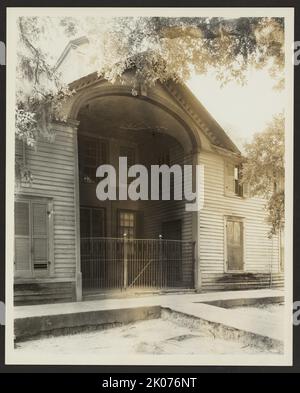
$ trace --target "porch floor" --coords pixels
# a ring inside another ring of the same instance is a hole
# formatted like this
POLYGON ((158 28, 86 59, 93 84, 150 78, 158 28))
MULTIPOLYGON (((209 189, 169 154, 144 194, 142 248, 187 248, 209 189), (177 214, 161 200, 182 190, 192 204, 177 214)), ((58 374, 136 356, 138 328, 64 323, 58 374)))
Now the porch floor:
POLYGON ((137 297, 161 296, 174 294, 175 295, 191 294, 195 294, 196 290, 195 289, 177 288, 152 289, 152 288, 131 288, 133 289, 119 290, 83 290, 83 301, 99 300, 112 299, 119 299, 137 297))
POLYGON ((69 314, 73 314, 72 317, 77 314, 81 315, 87 313, 95 314, 97 312, 113 312, 117 311, 121 314, 122 310, 154 308, 159 307, 194 318, 203 320, 219 324, 235 329, 261 336, 267 337, 273 340, 283 340, 283 327, 284 315, 276 315, 268 314, 265 316, 258 312, 251 310, 247 313, 233 308, 228 308, 216 307, 213 303, 219 301, 230 300, 234 302, 240 299, 261 299, 266 298, 277 303, 279 299, 283 300, 285 293, 281 290, 266 289, 262 290, 232 291, 223 292, 205 293, 201 294, 189 293, 141 296, 133 298, 125 298, 85 301, 79 302, 41 305, 23 306, 15 307, 14 311, 15 321, 27 323, 31 319, 43 319, 47 320, 47 317, 60 316, 69 314), (206 304, 209 302, 213 302, 212 304, 206 304))

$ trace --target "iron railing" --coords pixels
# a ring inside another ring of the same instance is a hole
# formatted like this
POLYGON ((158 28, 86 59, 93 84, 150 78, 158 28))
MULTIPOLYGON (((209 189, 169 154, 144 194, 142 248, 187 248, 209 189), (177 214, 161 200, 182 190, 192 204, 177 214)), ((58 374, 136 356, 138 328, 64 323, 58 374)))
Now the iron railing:
POLYGON ((83 284, 83 289, 119 289, 142 288, 193 288, 194 284, 194 242, 188 241, 145 239, 109 238, 81 238, 81 264, 83 284))

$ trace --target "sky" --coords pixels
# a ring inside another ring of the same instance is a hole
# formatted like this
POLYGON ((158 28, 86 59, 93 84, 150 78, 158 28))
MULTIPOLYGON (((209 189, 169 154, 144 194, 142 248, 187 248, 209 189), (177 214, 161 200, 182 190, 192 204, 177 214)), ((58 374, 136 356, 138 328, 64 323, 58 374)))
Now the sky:
POLYGON ((234 82, 232 82, 221 88, 219 83, 213 75, 193 75, 187 84, 194 94, 223 128, 240 150, 243 150, 243 144, 246 142, 251 142, 254 133, 263 131, 266 126, 271 120, 273 115, 283 111, 284 107, 284 90, 279 91, 273 88, 275 83, 266 70, 250 70, 247 76, 247 85, 241 86, 234 82))

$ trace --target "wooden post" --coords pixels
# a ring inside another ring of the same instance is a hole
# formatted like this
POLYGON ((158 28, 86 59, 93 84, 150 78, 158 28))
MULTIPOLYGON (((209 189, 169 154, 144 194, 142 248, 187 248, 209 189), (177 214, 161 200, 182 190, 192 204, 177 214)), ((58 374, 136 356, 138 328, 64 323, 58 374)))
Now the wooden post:
POLYGON ((164 287, 163 286, 163 271, 162 254, 162 236, 160 233, 159 238, 159 261, 160 277, 160 288, 164 287))
POLYGON ((124 263, 124 274, 123 279, 124 277, 123 286, 126 291, 128 284, 128 245, 127 234, 124 234, 124 249, 123 247, 124 253, 123 257, 124 263))
MULTIPOLYGON (((194 288, 200 293, 202 285, 201 280, 201 265, 199 247, 200 247, 199 243, 200 231, 200 212, 196 211, 192 213, 192 240, 194 243, 194 288)), ((200 152, 197 150, 192 153, 192 165, 194 166, 199 164, 200 158, 199 160, 200 152)), ((193 173, 193 189, 196 190, 196 169, 193 173)))
POLYGON ((76 250, 75 249, 76 256, 75 283, 76 283, 76 301, 82 301, 82 281, 81 264, 80 241, 80 211, 79 188, 79 181, 78 152, 77 129, 79 122, 73 120, 68 122, 72 127, 74 132, 73 136, 74 140, 74 180, 75 184, 74 191, 74 198, 75 220, 75 232, 76 242, 75 244, 76 250))

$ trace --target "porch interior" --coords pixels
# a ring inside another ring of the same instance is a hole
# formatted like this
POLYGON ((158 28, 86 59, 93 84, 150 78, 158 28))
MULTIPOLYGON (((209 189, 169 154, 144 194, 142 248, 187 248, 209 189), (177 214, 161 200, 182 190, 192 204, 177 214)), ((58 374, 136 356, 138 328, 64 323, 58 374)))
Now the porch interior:
MULTIPOLYGON (((194 248, 192 228, 192 213, 185 211, 185 200, 174 200, 173 191, 176 184, 172 174, 170 180, 170 200, 161 200, 162 190, 159 190, 160 200, 118 200, 118 179, 119 157, 127 157, 128 167, 138 163, 147 167, 149 175, 151 165, 180 165, 192 163, 186 131, 180 123, 165 111, 147 102, 131 97, 111 96, 95 99, 85 104, 79 112, 78 147, 79 161, 81 264, 84 296, 101 294, 113 296, 114 292, 135 292, 189 289, 194 288, 194 248), (116 186, 117 200, 98 201, 96 194, 96 187, 100 180, 96 178, 96 168, 102 164, 110 164, 116 169, 117 177, 116 186)), ((128 178, 129 185, 134 178, 128 178)), ((150 194, 150 178, 148 191, 150 194)))

